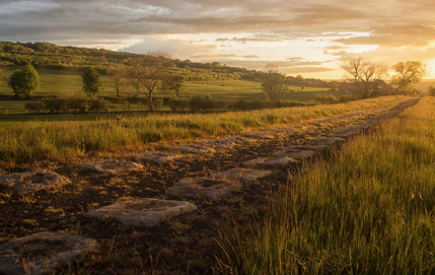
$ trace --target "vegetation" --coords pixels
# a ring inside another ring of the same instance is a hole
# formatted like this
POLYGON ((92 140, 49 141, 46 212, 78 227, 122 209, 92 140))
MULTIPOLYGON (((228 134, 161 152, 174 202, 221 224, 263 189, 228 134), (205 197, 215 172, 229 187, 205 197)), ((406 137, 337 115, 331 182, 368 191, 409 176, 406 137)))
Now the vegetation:
POLYGON ((432 252, 435 248, 435 228, 433 219, 435 183, 433 162, 435 155, 435 99, 426 96, 415 106, 378 127, 375 132, 352 141, 343 147, 335 158, 327 162, 322 161, 305 167, 297 179, 289 175, 289 185, 270 200, 268 213, 262 221, 244 226, 223 227, 219 241, 223 251, 221 256, 222 268, 227 274, 434 274, 435 264, 432 252))
POLYGON ((359 95, 363 98, 368 98, 370 95, 370 91, 374 89, 376 85, 378 85, 377 81, 384 79, 387 75, 388 71, 388 66, 384 65, 385 64, 376 63, 366 60, 361 57, 350 60, 342 66, 342 69, 345 70, 347 80, 352 83, 358 89, 359 95))
POLYGON ((135 116, 124 118, 117 117, 112 119, 78 122, 74 121, 56 122, 38 122, 32 121, 25 123, 9 123, 0 128, 0 159, 8 163, 18 163, 42 159, 61 159, 66 157, 71 158, 91 152, 101 152, 113 150, 117 150, 122 147, 139 146, 145 143, 154 142, 162 140, 171 140, 214 135, 225 135, 231 132, 243 130, 255 127, 265 127, 278 124, 296 123, 305 120, 336 115, 371 108, 395 101, 397 97, 386 97, 362 101, 328 106, 318 106, 306 108, 300 108, 265 110, 246 112, 230 112, 221 114, 191 115, 150 115, 145 117, 135 116), (271 121, 270 116, 277 118, 271 121))
POLYGON ((92 67, 89 67, 83 72, 82 77, 82 84, 83 82, 82 90, 86 93, 87 93, 90 98, 93 94, 94 96, 101 93, 103 90, 100 74, 92 67))
POLYGON ((265 68, 263 73, 261 77, 262 86, 261 86, 264 93, 267 101, 275 102, 281 99, 282 95, 288 90, 288 84, 285 75, 279 72, 278 67, 273 64, 268 64, 265 68))
POLYGON ((18 97, 30 97, 31 93, 39 88, 39 77, 37 72, 32 65, 28 65, 22 70, 19 69, 13 72, 9 79, 8 86, 12 88, 15 96, 18 97))
POLYGON ((416 84, 420 82, 425 75, 427 75, 426 69, 426 65, 420 61, 409 61, 405 62, 400 62, 392 66, 392 68, 396 74, 392 78, 392 83, 396 85, 403 91, 408 93, 414 91, 416 84))

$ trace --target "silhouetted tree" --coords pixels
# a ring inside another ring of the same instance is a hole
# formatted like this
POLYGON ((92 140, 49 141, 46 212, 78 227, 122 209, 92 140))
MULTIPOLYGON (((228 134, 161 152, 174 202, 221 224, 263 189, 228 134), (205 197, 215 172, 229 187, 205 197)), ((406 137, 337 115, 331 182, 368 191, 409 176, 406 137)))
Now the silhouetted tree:
POLYGON ((118 98, 120 95, 120 91, 124 88, 125 88, 127 84, 128 70, 126 66, 122 65, 117 65, 113 67, 110 67, 107 71, 107 72, 112 79, 113 81, 113 86, 115 87, 118 98))
POLYGON ((426 65, 420 61, 409 61, 405 62, 400 62, 392 66, 392 68, 397 74, 392 77, 392 84, 399 86, 400 90, 406 92, 410 92, 415 90, 415 85, 422 80, 423 77, 427 74, 426 69, 426 65))
POLYGON ((284 92, 288 90, 287 80, 285 76, 279 72, 278 68, 275 64, 269 63, 265 68, 261 77, 262 86, 261 87, 266 97, 267 101, 275 102, 281 99, 284 92))
POLYGON ((83 91, 89 95, 91 98, 91 94, 95 95, 102 92, 103 90, 100 74, 99 75, 98 71, 94 69, 96 68, 90 67, 83 72, 82 77, 82 82, 83 86, 82 87, 83 91))

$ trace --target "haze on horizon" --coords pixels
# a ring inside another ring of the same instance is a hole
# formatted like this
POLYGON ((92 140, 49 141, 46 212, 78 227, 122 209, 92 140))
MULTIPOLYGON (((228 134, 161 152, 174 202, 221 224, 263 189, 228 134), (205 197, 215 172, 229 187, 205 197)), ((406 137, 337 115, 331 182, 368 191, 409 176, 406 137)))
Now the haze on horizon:
POLYGON ((305 77, 332 79, 342 78, 343 72, 339 67, 342 62, 361 55, 374 62, 381 62, 391 65, 400 61, 419 60, 428 65, 429 78, 435 78, 435 2, 431 0, 368 0, 363 2, 352 0, 276 0, 262 1, 256 0, 222 1, 206 0, 96 0, 92 1, 76 0, 0 0, 0 41, 47 42, 63 45, 103 48, 136 53, 144 53, 155 50, 163 50, 182 60, 188 59, 199 62, 217 61, 228 65, 260 70, 268 63, 276 63, 282 72, 292 75, 301 74, 305 77))

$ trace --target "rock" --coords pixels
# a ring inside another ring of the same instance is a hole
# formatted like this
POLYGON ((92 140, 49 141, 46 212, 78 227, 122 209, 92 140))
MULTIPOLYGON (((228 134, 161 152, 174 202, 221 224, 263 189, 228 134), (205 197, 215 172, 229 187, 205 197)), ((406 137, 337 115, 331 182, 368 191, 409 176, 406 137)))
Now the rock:
POLYGON ((196 178, 179 182, 174 185, 166 190, 166 192, 168 195, 180 197, 188 197, 203 196, 209 199, 218 199, 222 197, 226 196, 230 194, 232 189, 238 186, 238 185, 225 180, 219 179, 220 180, 204 177, 196 178))
POLYGON ((232 136, 234 137, 227 137, 220 140, 226 141, 230 141, 236 143, 248 143, 255 142, 255 140, 253 139, 237 136, 232 136))
POLYGON ((234 168, 232 169, 212 174, 211 177, 214 178, 225 178, 230 180, 233 179, 247 181, 251 181, 251 182, 264 177, 272 173, 273 172, 269 170, 263 171, 265 170, 259 170, 240 168, 234 168))
POLYGON ((113 159, 107 159, 105 160, 104 160, 92 162, 80 164, 80 168, 90 171, 95 172, 111 175, 115 175, 121 173, 126 172, 133 169, 143 169, 144 166, 138 163, 119 160, 113 159))
POLYGON ((213 149, 208 147, 200 146, 202 145, 190 144, 185 144, 187 145, 175 146, 168 148, 169 151, 177 151, 187 153, 200 154, 213 153, 216 151, 213 149))
POLYGON ((0 245, 0 274, 16 275, 20 274, 29 274, 36 275, 46 273, 51 273, 63 267, 67 267, 70 263, 74 263, 80 255, 80 251, 87 250, 92 251, 100 245, 96 240, 76 235, 63 234, 52 232, 42 232, 9 241, 0 245))
POLYGON ((324 150, 329 146, 325 145, 295 145, 293 146, 292 146, 288 149, 292 149, 300 151, 304 150, 313 151, 322 151, 324 150))
POLYGON ((59 187, 69 184, 72 184, 70 180, 54 172, 48 170, 38 169, 33 170, 21 173, 15 173, 7 175, 0 176, 0 182, 5 184, 10 188, 19 191, 35 191, 48 188, 59 187))
POLYGON ((278 166, 279 167, 287 166, 296 162, 294 159, 290 158, 282 157, 283 158, 271 157, 264 157, 266 158, 262 158, 250 160, 245 162, 245 165, 250 166, 270 167, 278 166))
POLYGON ((128 226, 144 226, 146 227, 155 226, 162 221, 187 212, 191 212, 197 210, 197 206, 188 202, 165 200, 146 198, 140 198, 142 199, 130 200, 117 203, 93 210, 84 214, 84 216, 88 218, 103 219, 103 217, 110 217, 128 226))
POLYGON ((146 152, 144 153, 131 155, 129 158, 136 160, 149 161, 153 161, 157 163, 162 163, 174 160, 175 159, 181 158, 184 156, 167 152, 157 151, 149 151, 151 152, 146 152))
POLYGON ((335 143, 340 143, 345 141, 345 139, 337 137, 328 137, 324 138, 310 140, 306 143, 309 144, 318 145, 322 145, 331 146, 337 144, 335 143))
POLYGON ((283 149, 285 150, 281 150, 274 153, 273 154, 274 157, 288 157, 297 159, 302 160, 306 160, 311 158, 316 155, 316 152, 308 150, 303 150, 287 149, 283 149))
POLYGON ((266 131, 260 131, 258 132, 252 132, 246 133, 243 135, 248 136, 261 139, 273 139, 277 136, 282 134, 274 132, 266 131))
POLYGON ((295 130, 292 126, 287 126, 289 127, 276 127, 272 129, 274 130, 284 132, 291 132, 295 130))
POLYGON ((208 141, 201 143, 206 146, 210 146, 215 147, 222 148, 224 149, 233 147, 235 144, 234 142, 226 140, 212 140, 208 141))

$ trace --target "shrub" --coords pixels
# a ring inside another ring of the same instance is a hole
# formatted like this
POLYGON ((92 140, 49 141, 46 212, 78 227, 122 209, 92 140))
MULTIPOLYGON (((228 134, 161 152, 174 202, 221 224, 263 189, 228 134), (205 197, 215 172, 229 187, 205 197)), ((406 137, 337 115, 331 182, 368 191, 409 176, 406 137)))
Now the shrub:
POLYGON ((169 101, 169 106, 170 104, 171 111, 184 111, 188 109, 189 107, 189 101, 188 99, 172 98, 169 101))
POLYGON ((315 99, 313 100, 316 102, 318 102, 322 104, 333 104, 338 103, 338 100, 332 95, 324 96, 326 95, 317 95, 315 99))
POLYGON ((45 109, 45 107, 43 103, 41 102, 32 102, 25 104, 25 109, 28 111, 40 113, 40 111, 45 109))
POLYGON ((107 108, 104 100, 92 100, 90 104, 89 111, 92 112, 96 112, 107 111, 107 108))
POLYGON ((342 95, 338 100, 342 103, 344 103, 352 101, 356 101, 357 99, 356 97, 349 95, 342 95))

